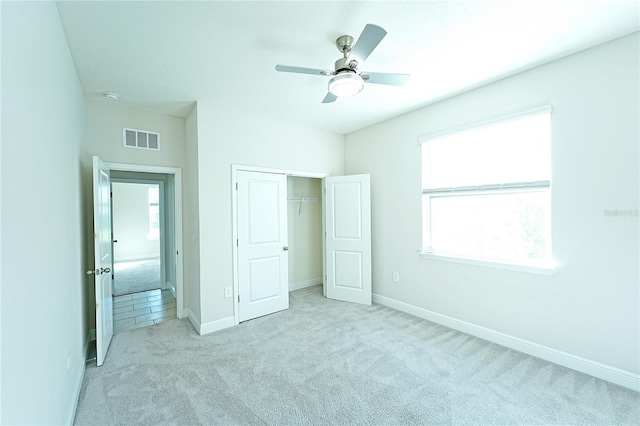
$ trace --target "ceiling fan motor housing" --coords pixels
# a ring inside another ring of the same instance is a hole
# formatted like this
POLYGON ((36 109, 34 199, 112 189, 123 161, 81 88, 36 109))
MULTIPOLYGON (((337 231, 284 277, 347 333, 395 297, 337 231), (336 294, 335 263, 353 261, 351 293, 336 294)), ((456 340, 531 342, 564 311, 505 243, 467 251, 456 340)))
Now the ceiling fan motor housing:
POLYGON ((338 73, 344 71, 356 72, 357 65, 358 65, 356 61, 352 61, 354 60, 348 62, 348 58, 339 58, 335 63, 335 72, 338 73))

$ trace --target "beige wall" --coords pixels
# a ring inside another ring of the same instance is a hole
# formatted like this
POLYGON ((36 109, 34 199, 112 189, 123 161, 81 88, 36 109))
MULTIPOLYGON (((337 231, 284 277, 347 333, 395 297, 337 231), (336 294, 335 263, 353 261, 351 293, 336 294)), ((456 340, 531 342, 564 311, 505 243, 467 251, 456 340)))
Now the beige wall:
POLYGON ((185 133, 185 118, 154 113, 132 108, 121 107, 115 102, 87 100, 87 127, 86 142, 84 146, 87 155, 96 155, 106 162, 114 162, 145 165, 177 167, 184 169, 186 164, 185 133), (123 127, 159 132, 161 136, 161 151, 156 151, 122 147, 122 131, 123 127))
POLYGON ((322 180, 314 178, 291 177, 287 178, 288 190, 288 218, 289 276, 290 290, 307 285, 318 284, 322 282, 323 265, 322 218, 322 180), (318 202, 306 202, 292 201, 291 198, 316 198, 318 202))
POLYGON ((371 173, 373 256, 373 290, 376 294, 423 309, 636 374, 639 373, 640 346, 639 287, 639 217, 607 217, 603 212, 608 209, 637 209, 639 205, 639 181, 640 51, 639 34, 631 35, 567 57, 348 135, 345 144, 345 167, 348 174, 371 173), (552 103, 552 222, 553 258, 558 266, 557 272, 550 276, 420 258, 417 251, 421 246, 421 181, 419 137, 495 118, 552 103), (393 271, 400 272, 401 283, 392 283, 393 271))
MULTIPOLYGON (((83 145, 82 164, 83 181, 88 183, 85 189, 85 214, 90 218, 93 214, 92 187, 92 156, 96 155, 106 162, 172 167, 186 169, 185 118, 160 114, 132 108, 122 107, 115 103, 104 101, 87 101, 86 103, 86 137, 83 145), (161 151, 156 151, 122 147, 122 127, 158 132, 161 136, 161 151)), ((86 277, 86 284, 89 289, 86 305, 86 315, 89 328, 95 328, 95 310, 92 301, 95 297, 91 277, 86 277)), ((187 180, 183 178, 183 217, 187 216, 188 191, 187 180)), ((93 240, 87 242, 86 250, 88 264, 93 265, 93 240)), ((93 234, 92 221, 88 221, 85 231, 88 236, 93 234)), ((187 243, 187 233, 183 231, 183 246, 187 243)), ((185 297, 185 307, 188 302, 185 297)))

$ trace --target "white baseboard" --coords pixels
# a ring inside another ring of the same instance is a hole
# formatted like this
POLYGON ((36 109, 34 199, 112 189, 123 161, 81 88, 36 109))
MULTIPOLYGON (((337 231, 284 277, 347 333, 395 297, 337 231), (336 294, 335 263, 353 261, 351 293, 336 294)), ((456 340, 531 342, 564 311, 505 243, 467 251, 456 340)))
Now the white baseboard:
POLYGON ((317 278, 315 278, 308 280, 303 281, 294 283, 289 283, 289 292, 309 287, 320 284, 323 282, 321 277, 317 278))
POLYGON ((229 317, 223 318, 222 319, 207 323, 201 325, 200 334, 202 335, 211 333, 235 326, 235 321, 233 316, 229 317))
POLYGON ((188 308, 183 309, 183 315, 185 315, 189 320, 196 331, 200 334, 200 321, 196 318, 194 313, 188 308))
POLYGON ((558 350, 467 322, 380 295, 373 294, 373 301, 380 304, 463 332, 504 346, 578 371, 625 387, 640 392, 640 375, 558 350))
POLYGON ((81 361, 80 369, 75 381, 74 392, 74 397, 73 402, 69 416, 69 418, 66 424, 73 425, 75 420, 75 416, 77 409, 80 394, 86 368, 86 360, 88 356, 91 341, 95 340, 95 329, 91 329, 88 333, 83 350, 84 357, 81 361))
POLYGON ((185 308, 183 312, 187 317, 195 329, 200 335, 204 335, 225 329, 231 327, 235 325, 234 317, 229 317, 203 324, 196 318, 194 314, 189 308, 185 308))

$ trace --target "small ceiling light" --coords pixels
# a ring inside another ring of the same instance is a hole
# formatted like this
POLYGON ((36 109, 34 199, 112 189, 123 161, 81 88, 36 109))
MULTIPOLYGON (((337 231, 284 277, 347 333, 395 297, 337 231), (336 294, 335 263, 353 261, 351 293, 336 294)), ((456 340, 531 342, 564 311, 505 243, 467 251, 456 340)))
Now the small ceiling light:
POLYGON ((116 101, 119 99, 119 95, 115 93, 111 92, 103 92, 103 95, 107 100, 112 101, 116 101))
POLYGON ((361 76, 353 72, 343 72, 332 77, 329 81, 328 88, 329 92, 338 97, 352 96, 360 92, 364 86, 364 82, 361 76))

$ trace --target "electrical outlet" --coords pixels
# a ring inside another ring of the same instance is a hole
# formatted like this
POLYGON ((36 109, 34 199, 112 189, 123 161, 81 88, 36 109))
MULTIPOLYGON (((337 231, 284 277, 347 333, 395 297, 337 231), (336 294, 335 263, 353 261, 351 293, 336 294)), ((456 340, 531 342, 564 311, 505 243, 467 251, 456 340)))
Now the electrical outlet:
POLYGON ((232 288, 230 287, 225 287, 225 298, 231 298, 232 296, 232 288))
POLYGON ((392 277, 392 281, 399 284, 400 280, 399 272, 393 272, 392 277))

